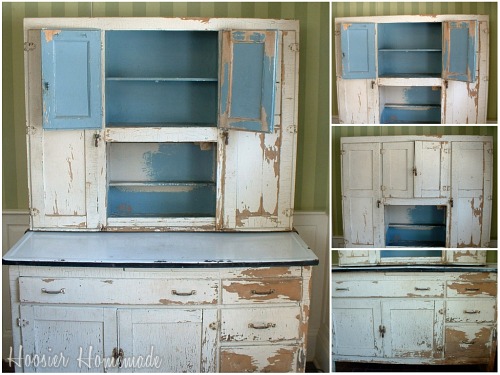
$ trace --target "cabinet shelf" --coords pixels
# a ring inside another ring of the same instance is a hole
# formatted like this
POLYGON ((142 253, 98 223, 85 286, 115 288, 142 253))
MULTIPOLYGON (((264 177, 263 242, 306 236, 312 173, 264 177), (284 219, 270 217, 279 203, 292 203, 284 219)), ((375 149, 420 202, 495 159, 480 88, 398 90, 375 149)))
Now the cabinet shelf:
POLYGON ((441 53, 443 49, 427 48, 421 48, 417 49, 411 48, 382 48, 377 51, 382 52, 437 52, 441 53))
POLYGON ((215 186, 215 182, 209 181, 194 182, 192 181, 187 182, 181 181, 176 182, 166 181, 152 181, 138 182, 119 181, 115 182, 109 182, 109 187, 120 187, 124 189, 128 188, 132 190, 137 190, 141 189, 145 191, 175 191, 183 188, 187 189, 191 187, 195 188, 198 187, 202 187, 215 186))
POLYGON ((105 81, 128 82, 134 81, 145 82, 153 82, 157 83, 164 82, 217 82, 219 78, 205 77, 107 77, 105 81))
POLYGON ((112 128, 213 128, 218 126, 215 122, 211 123, 193 122, 138 122, 113 122, 111 123, 107 123, 105 127, 112 128))

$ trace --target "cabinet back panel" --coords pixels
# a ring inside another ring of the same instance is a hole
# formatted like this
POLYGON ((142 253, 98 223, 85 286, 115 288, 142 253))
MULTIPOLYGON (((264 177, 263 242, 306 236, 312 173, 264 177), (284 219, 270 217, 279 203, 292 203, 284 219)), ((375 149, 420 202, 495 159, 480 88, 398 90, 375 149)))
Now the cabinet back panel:
POLYGON ((218 72, 218 32, 196 31, 106 31, 106 77, 178 77, 217 78, 218 72))
POLYGON ((380 254, 381 258, 390 257, 437 257, 442 258, 442 250, 381 250, 380 254))
POLYGON ((414 224, 431 225, 433 224, 438 225, 445 224, 446 220, 446 209, 444 206, 420 205, 394 205, 392 206, 385 206, 385 220, 386 224, 390 223, 399 224, 414 224))
POLYGON ((195 185, 189 184, 185 185, 179 184, 180 185, 126 186, 110 186, 108 190, 108 217, 215 217, 216 192, 215 184, 204 184, 195 185))
POLYGON ((378 24, 378 49, 442 49, 442 31, 441 22, 437 23, 396 23, 378 24))
POLYGON ((442 56, 441 52, 431 51, 379 51, 378 56, 378 65, 379 77, 395 77, 407 75, 410 76, 417 76, 421 75, 435 77, 440 77, 442 69, 442 56))
POLYGON ((216 145, 212 143, 111 143, 109 147, 108 172, 110 182, 210 182, 214 183, 216 175, 216 145))
POLYGON ((439 124, 441 117, 441 107, 397 108, 385 107, 381 115, 381 124, 434 124, 432 123, 439 124))
POLYGON ((123 123, 134 123, 167 125, 168 123, 183 124, 203 124, 203 126, 216 126, 217 120, 217 82, 190 82, 175 81, 171 82, 159 81, 106 81, 106 119, 107 126, 114 126, 123 123))

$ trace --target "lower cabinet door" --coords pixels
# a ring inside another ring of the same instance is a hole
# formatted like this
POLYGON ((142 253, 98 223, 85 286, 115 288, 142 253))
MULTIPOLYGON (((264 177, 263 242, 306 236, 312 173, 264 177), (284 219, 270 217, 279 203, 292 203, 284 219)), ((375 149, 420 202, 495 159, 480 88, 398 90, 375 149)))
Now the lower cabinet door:
POLYGON ((75 307, 58 307, 39 305, 21 305, 21 324, 22 348, 14 348, 15 357, 22 358, 23 372, 107 372, 111 364, 106 361, 112 357, 112 352, 117 342, 115 309, 75 307))
POLYGON ((382 340, 382 334, 378 331, 381 326, 380 300, 354 300, 347 299, 343 300, 334 298, 332 302, 333 347, 333 354, 343 356, 363 356, 372 357, 381 356, 382 340))
POLYGON ((468 324, 447 326, 445 331, 446 343, 445 352, 447 358, 459 359, 478 358, 482 358, 486 359, 490 357, 491 353, 493 330, 493 325, 468 324))
POLYGON ((384 357, 427 358, 441 358, 443 354, 443 345, 444 301, 429 301, 413 300, 408 300, 382 301, 382 314, 384 338, 384 357))
POLYGON ((274 345, 263 345, 259 346, 225 347, 220 350, 220 371, 224 373, 247 372, 271 372, 275 373, 282 372, 298 372, 298 364, 300 360, 299 355, 299 348, 296 346, 274 345))
POLYGON ((195 309, 191 310, 181 309, 120 309, 117 314, 118 320, 118 328, 119 346, 122 351, 123 358, 122 371, 133 372, 150 372, 173 373, 186 372, 195 373, 215 371, 215 347, 216 333, 214 329, 216 320, 216 310, 209 310, 195 309))

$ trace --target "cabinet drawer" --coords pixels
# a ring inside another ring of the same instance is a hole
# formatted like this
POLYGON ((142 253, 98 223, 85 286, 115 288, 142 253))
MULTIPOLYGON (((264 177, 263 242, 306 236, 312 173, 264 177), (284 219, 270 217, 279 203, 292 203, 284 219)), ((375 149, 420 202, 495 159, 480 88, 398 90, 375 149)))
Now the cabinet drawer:
POLYGON ((332 284, 332 296, 334 297, 440 297, 444 296, 444 283, 432 280, 402 280, 388 281, 384 280, 382 281, 334 281, 332 284))
POLYGON ((221 310, 221 340, 227 342, 252 341, 264 341, 273 342, 285 340, 295 340, 299 338, 300 315, 300 307, 296 307, 276 307, 233 309, 225 309, 221 310))
POLYGON ((445 358, 490 358, 492 326, 478 325, 467 325, 469 326, 450 327, 446 327, 445 334, 445 358))
POLYGON ((217 304, 219 284, 218 280, 180 279, 105 279, 83 278, 53 278, 19 277, 19 286, 20 302, 39 303, 97 304, 135 304, 172 305, 217 304))
POLYGON ((455 322, 475 323, 488 322, 495 322, 496 306, 495 300, 491 299, 462 299, 458 300, 448 300, 446 303, 446 322, 452 323, 455 322))
POLYGON ((264 345, 262 346, 230 347, 221 349, 220 356, 220 372, 225 373, 254 372, 270 372, 274 373, 289 372, 297 372, 298 354, 299 348, 295 346, 271 345, 264 345))
POLYGON ((222 302, 225 304, 230 304, 262 302, 296 302, 301 300, 302 290, 302 279, 268 279, 266 280, 224 280, 222 283, 222 302))
POLYGON ((493 297, 497 295, 497 282, 459 282, 447 281, 447 297, 462 297, 466 296, 481 297, 493 297))

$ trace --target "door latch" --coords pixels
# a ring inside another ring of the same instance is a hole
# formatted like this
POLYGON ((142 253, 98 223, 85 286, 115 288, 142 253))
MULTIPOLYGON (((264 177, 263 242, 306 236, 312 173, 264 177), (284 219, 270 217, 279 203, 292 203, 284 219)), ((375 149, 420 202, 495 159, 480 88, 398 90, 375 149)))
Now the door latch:
POLYGON ((95 133, 94 136, 94 146, 97 147, 98 147, 98 143, 101 137, 99 133, 95 133))
POLYGON ((124 354, 123 349, 119 348, 113 348, 112 355, 112 359, 113 357, 115 364, 119 367, 117 368, 121 368, 123 364, 122 361, 124 357, 124 354))
POLYGON ((417 168, 415 167, 414 166, 413 171, 414 176, 417 176, 417 168))
POLYGON ((386 327, 384 325, 380 325, 379 328, 379 332, 382 338, 384 338, 384 336, 386 332, 386 327))
POLYGON ((453 198, 451 198, 449 199, 450 207, 453 207, 453 202, 454 204, 453 198))

